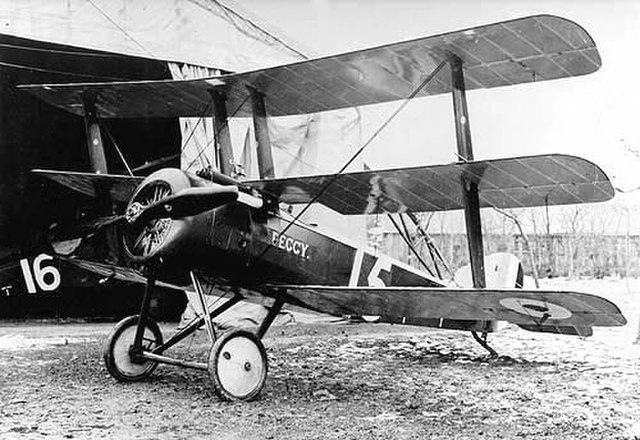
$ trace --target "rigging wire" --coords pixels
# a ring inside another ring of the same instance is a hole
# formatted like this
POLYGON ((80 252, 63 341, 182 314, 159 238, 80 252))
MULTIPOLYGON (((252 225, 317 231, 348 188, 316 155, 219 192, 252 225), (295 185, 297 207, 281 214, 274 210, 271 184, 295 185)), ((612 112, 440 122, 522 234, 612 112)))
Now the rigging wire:
POLYGON ((100 126, 104 128, 106 133, 118 155, 120 159, 124 165, 127 171, 130 176, 134 176, 133 172, 125 158, 109 128, 108 125, 99 122, 100 126))
POLYGON ((454 273, 446 262, 437 246, 433 242, 433 241, 429 235, 419 223, 418 219, 413 211, 408 211, 407 214, 412 221, 415 225, 418 231, 425 239, 425 241, 431 253, 431 249, 433 251, 445 269, 449 274, 449 275, 453 281, 455 277, 454 273))
MULTIPOLYGON (((415 248, 411 250, 416 254, 418 254, 417 247, 415 241, 415 239, 411 239, 411 234, 410 234, 404 217, 405 217, 403 213, 399 213, 399 218, 401 222, 406 235, 410 240, 411 244, 409 246, 415 248)), ((427 246, 429 250, 431 260, 435 270, 435 275, 427 267, 427 271, 433 275, 439 277, 437 278, 442 279, 442 277, 430 248, 427 246)))
MULTIPOLYGON (((181 156, 187 147, 188 143, 195 134, 198 127, 204 120, 205 116, 209 110, 213 103, 213 98, 210 99, 195 123, 192 128, 186 140, 182 144, 180 151, 181 156)), ((198 152, 197 156, 193 159, 187 167, 185 171, 188 171, 194 163, 198 160, 200 160, 201 166, 205 167, 202 158, 203 154, 208 166, 211 166, 209 159, 204 153, 206 152, 206 148, 211 144, 211 139, 204 147, 200 149, 197 143, 194 144, 196 149, 198 152)))
MULTIPOLYGON (((392 213, 387 213, 387 216, 394 226, 403 240, 414 255, 418 259, 421 264, 431 276, 435 276, 424 260, 421 257, 417 251, 412 244, 409 238, 408 231, 407 232, 406 227, 403 220, 403 224, 405 228, 405 233, 403 233, 398 224, 391 214, 392 213)), ((400 218, 402 218, 402 214, 400 214, 400 218)))
MULTIPOLYGON (((447 63, 446 61, 443 61, 412 91, 394 111, 356 152, 352 156, 337 173, 333 174, 329 179, 303 208, 285 227, 279 234, 285 234, 308 210, 326 191, 329 187, 335 183, 342 174, 370 144, 408 104, 416 96, 426 87, 447 63)), ((273 247, 266 247, 264 251, 258 255, 257 260, 263 257, 273 247)))
MULTIPOLYGON (((443 278, 437 264, 433 251, 431 247, 432 242, 430 237, 426 236, 426 231, 425 235, 421 235, 421 236, 418 240, 414 239, 412 241, 413 246, 417 247, 420 242, 424 241, 426 246, 436 274, 439 279, 443 279, 443 278)), ((400 219, 406 234, 410 236, 407 226, 405 222, 404 215, 400 212, 400 219)), ((417 230, 419 225, 416 219, 413 223, 417 230)))

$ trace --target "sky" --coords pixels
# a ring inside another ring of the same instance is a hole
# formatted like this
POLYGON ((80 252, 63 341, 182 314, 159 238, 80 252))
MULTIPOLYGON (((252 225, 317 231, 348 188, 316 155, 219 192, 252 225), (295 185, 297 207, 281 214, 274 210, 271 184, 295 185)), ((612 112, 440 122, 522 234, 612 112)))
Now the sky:
MULTIPOLYGON (((635 81, 640 70, 640 59, 637 55, 640 42, 640 2, 632 0, 522 0, 504 1, 464 0, 231 0, 230 5, 239 7, 310 55, 317 56, 339 53, 537 14, 553 14, 572 20, 586 29, 595 41, 604 64, 599 71, 585 76, 503 88, 467 92, 475 159, 550 153, 574 154, 593 161, 604 169, 617 187, 631 192, 640 202, 640 191, 631 191, 640 185, 640 115, 637 110, 640 94, 635 81)), ((374 169, 455 161, 455 140, 450 96, 439 96, 417 100, 409 105, 368 148, 366 160, 374 169)), ((362 109, 364 117, 363 138, 377 129, 398 103, 362 109)))

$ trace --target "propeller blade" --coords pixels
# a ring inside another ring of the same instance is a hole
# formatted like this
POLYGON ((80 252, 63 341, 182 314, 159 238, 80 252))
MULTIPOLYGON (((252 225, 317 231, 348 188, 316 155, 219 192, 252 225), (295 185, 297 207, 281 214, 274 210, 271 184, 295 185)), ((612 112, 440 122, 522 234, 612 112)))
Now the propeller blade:
POLYGON ((139 204, 133 204, 128 208, 126 216, 129 223, 165 218, 175 219, 194 215, 202 213, 235 201, 238 199, 239 193, 237 186, 212 185, 204 187, 187 188, 179 191, 175 194, 145 207, 139 204))

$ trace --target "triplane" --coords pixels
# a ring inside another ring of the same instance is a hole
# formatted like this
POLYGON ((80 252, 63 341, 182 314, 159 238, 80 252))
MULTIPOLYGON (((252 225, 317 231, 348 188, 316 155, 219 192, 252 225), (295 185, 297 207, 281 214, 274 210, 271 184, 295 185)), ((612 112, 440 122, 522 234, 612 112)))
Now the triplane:
POLYGON ((540 15, 338 55, 254 71, 190 80, 21 86, 23 90, 85 118, 93 173, 40 170, 34 172, 92 197, 101 198, 120 208, 120 214, 95 221, 100 228, 118 226, 131 267, 67 257, 68 262, 96 272, 147 285, 139 314, 118 323, 108 341, 104 357, 108 371, 119 381, 134 381, 147 377, 159 363, 208 370, 217 393, 224 399, 249 400, 259 395, 267 375, 267 356, 261 340, 284 305, 336 315, 377 316, 379 321, 470 331, 487 349, 486 336, 502 320, 532 331, 589 336, 594 326, 618 326, 627 323, 617 306, 602 298, 584 293, 523 289, 521 264, 512 255, 483 256, 480 207, 515 208, 607 201, 615 193, 606 175, 597 166, 581 158, 558 154, 476 161, 473 156, 465 91, 583 75, 596 71, 602 63, 592 38, 578 24, 555 16, 540 15), (266 117, 303 114, 443 94, 452 94, 459 162, 382 171, 343 172, 309 177, 275 178, 266 117), (320 203, 344 215, 395 213, 414 217, 412 213, 464 209, 470 258, 469 286, 451 288, 436 276, 347 241, 301 221, 301 215, 311 203, 320 203), (108 174, 99 126, 100 118, 206 117, 213 116, 220 170, 195 175, 176 169, 163 169, 144 178, 108 174), (202 314, 166 341, 148 312, 154 289, 160 283, 183 287, 191 283, 197 295, 202 314), (233 178, 233 158, 228 127, 228 114, 253 118, 259 149, 260 180, 241 180, 233 178), (270 310, 255 332, 239 328, 218 335, 211 320, 243 299, 264 304, 270 310), (213 344, 206 363, 174 359, 166 354, 171 347, 204 325, 213 344), (228 298, 216 307, 207 308, 205 293, 228 298), (280 208, 281 204, 304 204, 296 216, 280 208))

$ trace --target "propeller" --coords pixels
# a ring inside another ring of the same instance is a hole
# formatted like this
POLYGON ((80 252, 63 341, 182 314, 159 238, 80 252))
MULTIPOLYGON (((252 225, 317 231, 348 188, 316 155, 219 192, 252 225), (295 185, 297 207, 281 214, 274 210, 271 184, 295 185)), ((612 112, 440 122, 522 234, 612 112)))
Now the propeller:
POLYGON ((238 200, 239 192, 236 186, 211 185, 203 187, 193 187, 180 190, 176 194, 154 201, 146 206, 142 203, 138 202, 134 202, 130 204, 125 215, 127 222, 131 224, 144 222, 166 218, 175 219, 199 214, 238 200))

